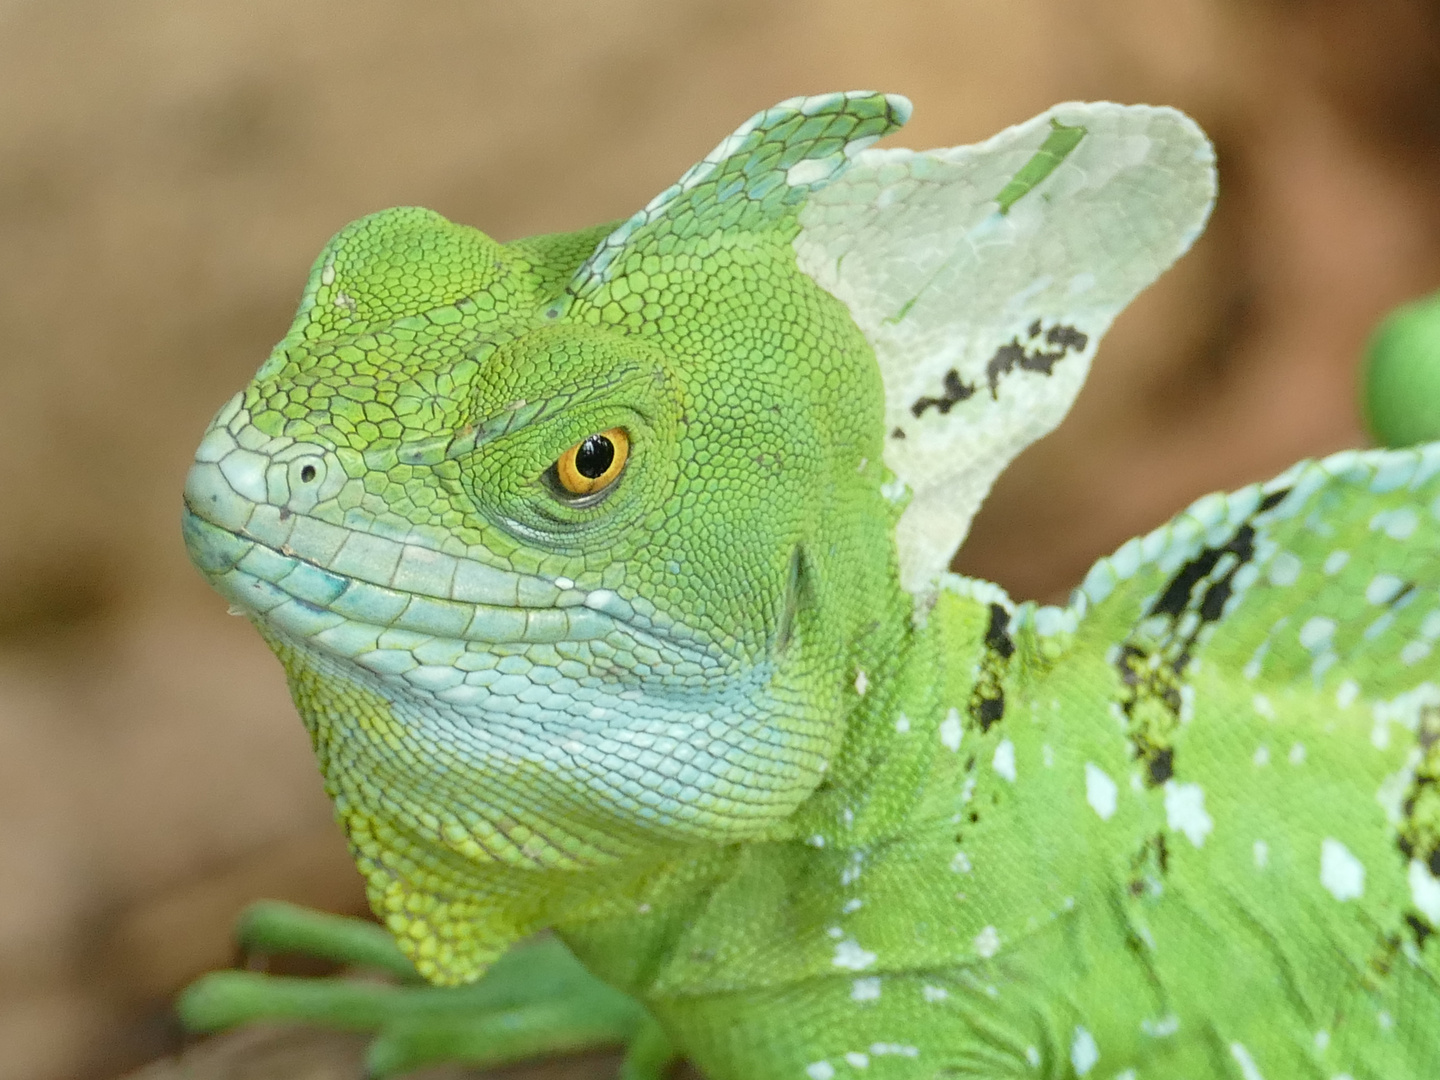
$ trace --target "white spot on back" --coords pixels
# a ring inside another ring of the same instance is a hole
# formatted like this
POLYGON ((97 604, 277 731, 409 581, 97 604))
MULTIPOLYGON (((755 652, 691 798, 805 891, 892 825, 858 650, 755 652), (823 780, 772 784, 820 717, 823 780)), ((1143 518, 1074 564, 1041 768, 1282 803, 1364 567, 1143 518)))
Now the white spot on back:
POLYGON ((1288 755, 1289 762, 1293 765, 1298 765, 1303 764, 1306 759, 1306 750, 1303 744, 1297 742, 1292 747, 1288 755))
POLYGON ((1365 594, 1367 602, 1373 605, 1388 604, 1404 587, 1404 581, 1396 576, 1382 573, 1375 576, 1367 586, 1365 594))
POLYGON ((981 957, 987 959, 992 957, 999 951, 1000 945, 999 933, 996 927, 992 925, 986 925, 974 939, 975 952, 981 957))
POLYGON ((1324 1029, 1316 1031, 1313 1042, 1315 1047, 1318 1052, 1323 1053, 1328 1049, 1331 1039, 1330 1033, 1324 1029))
POLYGON ((1004 739, 997 746, 991 764, 998 775, 1013 783, 1017 777, 1014 744, 1008 739, 1004 739))
POLYGON ((1419 525, 1419 515, 1412 506, 1402 506, 1391 510, 1380 511, 1371 518, 1369 526, 1372 531, 1381 530, 1392 539, 1402 541, 1408 539, 1419 525))
POLYGON ((869 1002, 878 1000, 881 996, 882 982, 879 977, 866 977, 853 980, 850 998, 857 1002, 869 1002))
POLYGON ((1267 719, 1274 719, 1276 714, 1273 705, 1268 697, 1263 694, 1256 694, 1252 699, 1252 706, 1257 714, 1267 719))
POLYGON ((1262 744, 1256 750, 1252 758, 1253 764, 1257 767, 1264 767, 1268 765, 1270 761, 1270 752, 1268 746, 1262 744))
POLYGON ((1431 652, 1431 646, 1427 641, 1409 641, 1401 650, 1400 659, 1403 664, 1411 666, 1426 658, 1431 652))
POLYGON ((1360 692, 1360 685, 1353 679, 1346 679, 1338 685, 1336 692, 1336 703, 1338 707, 1344 709, 1350 707, 1358 697, 1360 692))
POLYGON ((919 1051, 918 1047, 907 1044, 877 1042, 871 1044, 869 1050, 871 1055, 876 1057, 889 1055, 913 1058, 918 1057, 919 1051))
POLYGON ((807 1065, 805 1071, 810 1080, 833 1080, 835 1073, 834 1067, 827 1061, 822 1060, 807 1065))
POLYGON ((895 729, 897 733, 903 734, 910 732, 910 722, 908 717, 902 712, 897 718, 895 722, 895 729))
POLYGON ((1146 1019, 1141 1021, 1140 1027, 1143 1034, 1156 1038, 1167 1037, 1174 1034, 1179 1030, 1180 1022, 1178 1015, 1171 1013, 1154 1020, 1146 1019))
POLYGON ((970 873, 973 868, 971 861, 966 853, 962 851, 957 851, 949 864, 952 871, 958 873, 970 873))
POLYGON ((873 965, 877 958, 875 953, 865 950, 853 939, 846 939, 837 943, 831 965, 845 970, 858 971, 863 970, 873 965))
POLYGON ((1232 1056, 1238 1064, 1243 1080, 1264 1080, 1263 1076, 1247 1049, 1240 1042, 1232 1042, 1229 1048, 1232 1056))
POLYGON ((1365 869, 1360 860, 1341 842, 1335 838, 1327 837, 1322 841, 1320 879, 1322 885, 1338 900, 1343 902, 1360 898, 1364 891, 1365 869))
POLYGON ((1336 629, 1336 624, 1334 620, 1320 616, 1316 616, 1309 619, 1301 628, 1299 632, 1299 640, 1302 646, 1313 652, 1328 645, 1336 629))
POLYGON ((923 999, 928 1003, 936 1003, 944 1000, 949 997, 948 991, 942 987, 926 984, 921 987, 923 999))
POLYGON ((864 1069, 868 1067, 869 1063, 869 1056, 863 1052, 851 1051, 844 1055, 848 1064, 857 1069, 864 1069))
POLYGON ((942 745, 953 752, 958 751, 963 737, 963 730, 957 708, 951 708, 939 727, 939 733, 942 745))
POLYGON ((1348 562, 1350 555, 1348 551, 1336 550, 1330 553, 1323 565, 1323 570, 1326 575, 1332 576, 1340 571, 1348 562))
POLYGON ((860 909, 863 905, 863 899, 855 897, 846 901, 841 910, 843 914, 850 914, 860 909))
POLYGON ((1256 840, 1253 845, 1253 855, 1255 866, 1259 869, 1267 869, 1269 860, 1269 848, 1267 843, 1262 840, 1256 840))
POLYGON ((1177 783, 1172 780, 1165 783, 1165 807, 1169 829, 1183 832, 1196 848, 1202 847, 1206 838, 1213 829, 1214 823, 1204 806, 1204 791, 1198 783, 1177 783))
POLYGON ((1431 873, 1424 861, 1411 859, 1408 869, 1408 881, 1415 906, 1433 925, 1440 925, 1440 881, 1431 873))
POLYGON ((1098 1062, 1100 1055, 1098 1046, 1092 1034, 1084 1026, 1077 1026, 1074 1030, 1070 1051, 1071 1064, 1078 1076, 1086 1076, 1098 1062))
POLYGON ((1283 587, 1291 585, 1297 580, 1303 567, 1303 561, 1291 552, 1283 551, 1276 554, 1272 559, 1267 569, 1267 578, 1272 585, 1283 587))
POLYGON ((869 683, 868 677, 863 670, 858 670, 854 682, 855 689, 858 695, 863 697, 867 691, 869 683))
POLYGON ((1115 782, 1102 768, 1088 761, 1085 765, 1086 800, 1103 821, 1109 821, 1117 809, 1118 788, 1115 782))

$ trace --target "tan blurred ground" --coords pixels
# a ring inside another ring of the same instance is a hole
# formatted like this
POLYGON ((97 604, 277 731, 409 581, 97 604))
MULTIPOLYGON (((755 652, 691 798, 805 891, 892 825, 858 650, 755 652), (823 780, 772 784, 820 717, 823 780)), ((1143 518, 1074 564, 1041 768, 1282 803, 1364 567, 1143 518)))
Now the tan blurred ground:
POLYGON ((585 225, 633 211, 752 112, 791 94, 865 86, 908 93, 917 111, 900 143, 924 147, 977 140, 1058 100, 1099 97, 1181 105, 1217 139, 1223 192, 1213 229, 1194 254, 1118 324, 1070 421, 1007 473, 959 561, 1027 596, 1060 596, 1094 558, 1207 490, 1263 478, 1295 459, 1358 443, 1351 380, 1366 330, 1389 305, 1440 283, 1440 18, 1426 0, 892 0, 882 3, 688 0, 376 3, 365 0, 251 0, 243 5, 174 0, 0 0, 0 868, 0 1080, 111 1076, 176 1046, 165 1002, 194 973, 229 960, 226 924, 245 899, 264 894, 353 911, 362 902, 275 665, 252 632, 188 570, 176 525, 181 483, 195 441, 213 410, 242 384, 285 328, 312 257, 348 219, 389 204, 422 203, 504 238, 585 225))

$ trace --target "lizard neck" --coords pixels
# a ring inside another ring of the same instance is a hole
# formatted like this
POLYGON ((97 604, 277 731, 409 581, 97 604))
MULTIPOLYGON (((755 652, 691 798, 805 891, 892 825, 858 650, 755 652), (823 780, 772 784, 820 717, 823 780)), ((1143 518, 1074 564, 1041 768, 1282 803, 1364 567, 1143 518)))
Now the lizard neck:
MULTIPOLYGON (((863 695, 853 688, 845 738, 824 780, 788 822, 788 833, 694 854, 682 873, 675 865, 653 879, 687 883, 684 888, 630 907, 623 917, 582 918, 557 925, 564 938, 596 973, 661 1008, 675 993, 728 992, 758 985, 924 962, 914 933, 885 922, 886 914, 923 892, 936 910, 945 910, 960 887, 974 882, 965 845, 1004 817, 1013 793, 1014 755, 1005 695, 1007 670, 1017 650, 1009 635, 1012 609, 1003 593, 983 583, 950 579, 924 621, 902 621, 888 650, 860 648, 857 656, 869 656, 863 695)), ((978 925, 955 948, 972 951, 978 925)))
POLYGON ((1008 633, 1013 609, 1001 590, 984 582, 948 577, 933 607, 894 631, 886 649, 870 651, 874 667, 857 669, 857 701, 847 722, 845 739, 827 778, 793 818, 793 835, 813 848, 865 846, 906 833, 916 815, 928 816, 952 807, 955 793, 972 790, 977 753, 995 739, 989 737, 1005 711, 1004 684, 1014 645, 1008 633))

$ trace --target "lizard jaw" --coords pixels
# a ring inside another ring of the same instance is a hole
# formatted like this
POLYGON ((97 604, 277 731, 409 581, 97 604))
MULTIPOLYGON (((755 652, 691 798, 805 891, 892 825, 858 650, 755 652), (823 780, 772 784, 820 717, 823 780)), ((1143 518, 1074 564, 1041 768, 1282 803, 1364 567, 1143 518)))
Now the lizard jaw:
MULTIPOLYGON (((309 488, 287 492, 282 481, 310 466, 322 497, 343 473, 322 447, 256 439, 238 400, 225 408, 207 434, 187 482, 182 521, 191 558, 219 592, 255 621, 290 670, 324 670, 331 686, 353 686, 381 721, 351 713, 352 706, 300 707, 311 727, 344 727, 318 740, 342 740, 350 763, 330 766, 389 781, 436 797, 424 813, 491 819, 491 807, 529 804, 560 821, 603 822, 668 838, 727 840, 769 829, 805 797, 825 768, 829 742, 771 692, 772 663, 743 662, 636 599, 506 570, 441 551, 414 535, 385 536, 328 522, 311 513, 317 500, 309 488), (441 790, 433 784, 437 747, 457 781, 441 790), (548 778, 517 786, 519 773, 548 778), (395 757, 394 739, 414 749, 395 757)), ((493 858, 528 861, 530 854, 486 845, 493 858)))

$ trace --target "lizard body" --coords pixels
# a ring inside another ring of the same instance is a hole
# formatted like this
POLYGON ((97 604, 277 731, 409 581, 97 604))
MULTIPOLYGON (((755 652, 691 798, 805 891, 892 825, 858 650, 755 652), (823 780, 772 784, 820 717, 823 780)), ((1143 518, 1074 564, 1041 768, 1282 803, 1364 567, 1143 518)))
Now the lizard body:
POLYGON ((644 1003, 672 1040, 716 1079, 876 1077, 1417 1077, 1440 1062, 1440 791, 1438 447, 1344 454, 1195 507, 1098 564, 1067 607, 1035 607, 945 569, 986 489, 1012 456, 1064 416, 1109 320, 1194 240, 1213 198, 1213 156, 1199 129, 1173 110, 1069 105, 976 147, 919 154, 865 148, 909 116, 904 99, 857 93, 791 100, 758 115, 622 225, 504 245, 422 209, 387 210, 344 229, 316 262, 293 330, 208 430, 187 483, 185 525, 193 560, 254 622, 281 660, 376 911, 424 976, 443 985, 476 980, 517 940, 551 927, 595 974, 644 1003))

